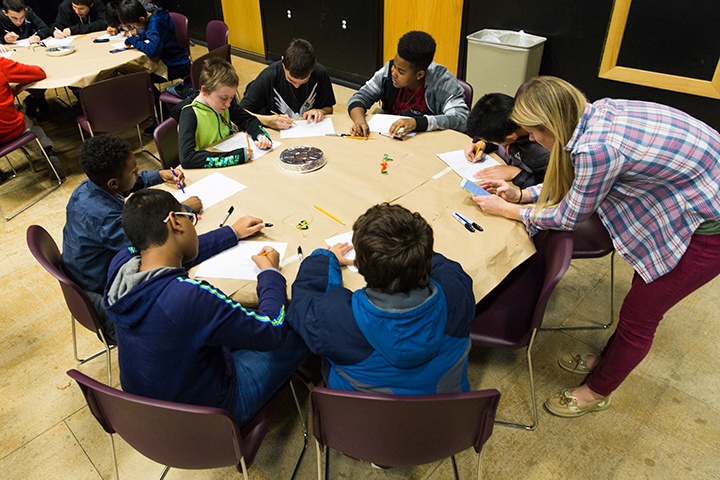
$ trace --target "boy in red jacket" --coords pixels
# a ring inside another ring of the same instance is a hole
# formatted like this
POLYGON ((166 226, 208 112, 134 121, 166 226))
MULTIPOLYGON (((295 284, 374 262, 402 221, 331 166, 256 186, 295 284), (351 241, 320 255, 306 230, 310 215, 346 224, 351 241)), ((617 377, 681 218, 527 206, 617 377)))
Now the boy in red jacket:
POLYGON ((40 66, 22 64, 0 56, 0 143, 6 143, 18 137, 25 132, 31 130, 36 134, 42 146, 45 150, 53 166, 61 178, 65 178, 65 174, 60 162, 55 153, 53 144, 40 126, 36 125, 17 108, 14 103, 14 95, 9 83, 25 84, 43 79, 47 76, 40 66))

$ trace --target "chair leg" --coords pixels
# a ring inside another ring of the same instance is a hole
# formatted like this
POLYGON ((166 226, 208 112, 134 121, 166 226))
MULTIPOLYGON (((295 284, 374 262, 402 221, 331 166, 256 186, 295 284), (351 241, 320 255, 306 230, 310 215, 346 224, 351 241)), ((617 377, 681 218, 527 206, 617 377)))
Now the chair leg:
POLYGON ((116 451, 114 442, 114 438, 113 434, 109 434, 112 455, 113 465, 115 477, 116 480, 119 480, 119 473, 117 461, 116 451))
POLYGON ((316 439, 317 466, 318 478, 318 480, 323 480, 323 450, 320 445, 320 444, 316 439))
POLYGON ((481 450, 478 454, 477 476, 477 480, 482 480, 483 467, 482 458, 483 451, 481 450))
POLYGON ((526 351, 527 360, 530 384, 530 388, 532 404, 533 420, 532 425, 527 425, 509 422, 498 421, 494 422, 499 425, 531 431, 537 427, 538 423, 537 405, 534 384, 534 380, 532 363, 531 350, 538 330, 534 329, 526 351))
POLYGON ((452 455, 451 457, 454 476, 455 480, 459 480, 459 474, 456 460, 455 455, 452 455))
POLYGON ((81 136, 81 139, 82 143, 85 143, 85 139, 84 134, 82 127, 78 124, 78 128, 81 136))
POLYGON ((17 172, 14 167, 14 166, 10 160, 9 156, 5 156, 5 158, 9 165, 13 173, 12 176, 12 178, 16 178, 17 176, 17 172))
POLYGON ((169 471, 171 467, 169 466, 165 466, 158 479, 159 480, 163 480, 169 471))
POLYGON ((160 159, 154 154, 150 151, 145 148, 143 143, 139 124, 136 126, 139 142, 141 151, 148 154, 156 160, 162 163, 160 159))
POLYGON ((615 251, 613 250, 610 255, 610 308, 609 306, 610 314, 609 322, 605 324, 595 325, 566 326, 554 327, 542 327, 541 330, 601 330, 610 328, 614 322, 614 270, 614 261, 615 251))
POLYGON ((300 466, 308 445, 308 429, 304 419, 297 395, 293 383, 291 379, 289 383, 291 390, 298 413, 300 422, 303 429, 304 442, 302 450, 296 463, 295 467, 291 476, 291 480, 294 479, 300 466))
POLYGON ((244 457, 244 456, 240 458, 240 462, 244 480, 248 480, 248 476, 247 467, 244 457))
MULTIPOLYGON (((38 145, 49 166, 51 171, 54 173, 58 183, 54 186, 33 200, 33 201, 7 217, 5 217, 8 221, 14 218, 18 215, 37 203, 49 195, 55 190, 59 188, 62 184, 62 181, 59 176, 57 172, 51 162, 45 150, 38 139, 36 139, 38 145)), ((11 163, 11 165, 15 176, 16 174, 15 170, 11 163)), ((30 161, 31 166, 34 171, 34 167, 30 161)))
POLYGON ((78 354, 75 319, 70 315, 73 341, 73 353, 78 366, 83 364, 107 352, 108 358, 107 362, 108 370, 108 384, 111 386, 112 377, 110 367, 110 352, 116 345, 108 345, 101 331, 101 339, 103 342, 105 348, 94 353, 82 359, 78 357, 78 354))
POLYGON ((330 448, 327 446, 325 446, 325 476, 325 480, 329 479, 329 464, 330 448))

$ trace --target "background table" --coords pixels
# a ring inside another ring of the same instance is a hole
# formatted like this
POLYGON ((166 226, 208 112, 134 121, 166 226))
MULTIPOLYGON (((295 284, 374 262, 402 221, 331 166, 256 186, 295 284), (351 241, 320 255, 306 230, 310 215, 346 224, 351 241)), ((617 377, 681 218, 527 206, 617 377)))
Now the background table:
POLYGON ((105 33, 105 31, 76 36, 72 43, 76 48, 74 52, 68 55, 57 57, 47 55, 44 47, 37 45, 26 47, 17 47, 10 58, 18 62, 26 64, 37 65, 43 68, 47 75, 46 79, 30 84, 24 85, 23 88, 47 89, 65 87, 83 87, 93 83, 110 77, 117 72, 130 73, 141 71, 145 71, 167 77, 167 67, 158 59, 154 59, 137 50, 133 49, 113 54, 109 51, 113 49, 112 42, 100 43, 93 43, 94 39, 105 33))
MULTIPOLYGON (((399 204, 420 213, 434 228, 435 250, 462 264, 466 272, 473 278, 476 301, 482 298, 514 268, 534 253, 534 247, 522 224, 503 218, 484 215, 471 200, 470 195, 459 187, 460 177, 448 168, 435 154, 461 149, 469 139, 466 135, 451 130, 420 133, 401 142, 372 133, 375 140, 356 140, 337 137, 314 137, 295 139, 280 139, 280 132, 270 131, 274 140, 282 142, 281 146, 248 164, 218 169, 184 170, 189 184, 218 171, 248 187, 208 209, 196 227, 201 234, 217 227, 232 204, 236 210, 226 223, 231 224, 242 215, 254 215, 275 225, 248 240, 261 241, 288 242, 285 258, 295 254, 297 247, 301 245, 306 258, 314 249, 326 247, 325 239, 351 230, 353 222, 371 206, 381 202, 399 204), (300 174, 285 172, 278 165, 279 153, 294 145, 311 145, 322 149, 328 161, 322 169, 310 173, 300 174), (457 211, 474 220, 484 228, 483 232, 470 233, 450 215, 457 211), (344 221, 342 225, 315 209, 314 205, 321 206, 344 221), (380 174, 380 163, 386 153, 394 160, 388 162, 388 175, 380 174), (309 223, 308 230, 299 230, 296 226, 301 219, 309 223)), ((244 304, 256 305, 255 281, 206 279, 244 304)), ((346 287, 353 290, 366 285, 362 276, 343 267, 343 282, 346 287)), ((331 116, 337 132, 349 132, 350 118, 339 112, 331 116)), ((295 260, 281 269, 288 281, 288 295, 299 266, 295 260)))

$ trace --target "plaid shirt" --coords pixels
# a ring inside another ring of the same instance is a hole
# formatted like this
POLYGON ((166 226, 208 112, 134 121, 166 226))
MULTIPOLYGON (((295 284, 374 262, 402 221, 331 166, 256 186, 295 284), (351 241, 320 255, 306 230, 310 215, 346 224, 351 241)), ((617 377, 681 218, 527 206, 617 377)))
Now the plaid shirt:
MULTIPOLYGON (((596 210, 609 232, 616 250, 649 283, 672 270, 685 252, 696 229, 703 222, 720 219, 720 134, 702 122, 676 109, 647 102, 603 99, 587 106, 571 139, 565 147, 571 154, 575 178, 567 195, 556 207, 543 210, 534 219, 530 208, 521 210, 521 217, 531 235, 542 229, 572 230, 596 210)), ((541 185, 528 189, 533 200, 537 199, 541 185)))

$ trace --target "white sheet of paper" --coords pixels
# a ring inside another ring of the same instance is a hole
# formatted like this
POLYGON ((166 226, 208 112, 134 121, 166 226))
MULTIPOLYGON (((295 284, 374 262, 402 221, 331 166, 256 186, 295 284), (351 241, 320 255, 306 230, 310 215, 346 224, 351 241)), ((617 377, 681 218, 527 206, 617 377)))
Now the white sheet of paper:
POLYGON ((294 126, 289 129, 279 131, 282 139, 291 138, 298 138, 319 136, 323 136, 330 133, 336 133, 331 118, 327 117, 318 123, 311 122, 309 123, 305 120, 301 118, 296 120, 294 126))
POLYGON ((74 36, 70 36, 62 39, 51 38, 44 40, 43 43, 48 47, 53 47, 67 45, 71 44, 76 37, 74 36))
POLYGON ((462 177, 472 181, 478 180, 474 176, 475 173, 489 167, 501 165, 501 164, 487 154, 483 154, 483 160, 474 163, 466 160, 463 149, 449 152, 437 154, 437 156, 453 169, 456 173, 462 177))
POLYGON ((128 45, 125 44, 123 40, 122 42, 112 43, 111 45, 112 49, 124 49, 128 48, 128 45))
POLYGON ((106 33, 96 38, 99 39, 107 39, 112 42, 123 41, 124 43, 125 37, 124 32, 116 35, 111 35, 107 33, 106 33))
MULTIPOLYGON (((402 118, 407 118, 407 117, 395 115, 383 114, 376 114, 367 122, 371 132, 377 132, 389 134, 390 126, 396 121, 402 118)), ((409 137, 414 136, 417 132, 407 132, 402 135, 409 137)))
MULTIPOLYGON (((346 242, 352 244, 353 230, 340 234, 325 240, 326 244, 330 246, 340 243, 346 242)), ((356 256, 355 250, 353 249, 346 253, 343 257, 350 260, 354 260, 356 256)), ((358 268, 352 265, 347 267, 351 272, 358 273, 358 268)))
POLYGON ((173 194, 177 200, 181 202, 190 197, 196 195, 201 199, 203 205, 203 209, 206 209, 217 203, 248 187, 226 176, 219 173, 214 173, 203 179, 184 187, 185 192, 184 195, 180 189, 173 194))
POLYGON ((28 38, 24 38, 26 39, 21 39, 16 41, 14 44, 9 44, 13 47, 26 47, 30 46, 30 43, 28 38))
MULTIPOLYGON (((223 152, 228 152, 240 148, 246 148, 248 143, 247 138, 249 135, 244 132, 238 132, 230 137, 226 140, 212 147, 223 152)), ((254 160, 259 158, 282 144, 282 143, 273 141, 271 148, 267 150, 264 150, 258 147, 250 137, 250 145, 253 152, 254 152, 253 157, 254 160)))
POLYGON ((0 57, 6 58, 10 58, 13 52, 12 50, 6 52, 0 53, 0 57))
POLYGON ((240 241, 237 246, 224 251, 202 262, 198 267, 195 276, 202 278, 223 278, 247 280, 256 280, 260 270, 252 260, 251 257, 261 251, 264 246, 269 246, 278 251, 282 260, 287 248, 288 242, 283 242, 240 241))

